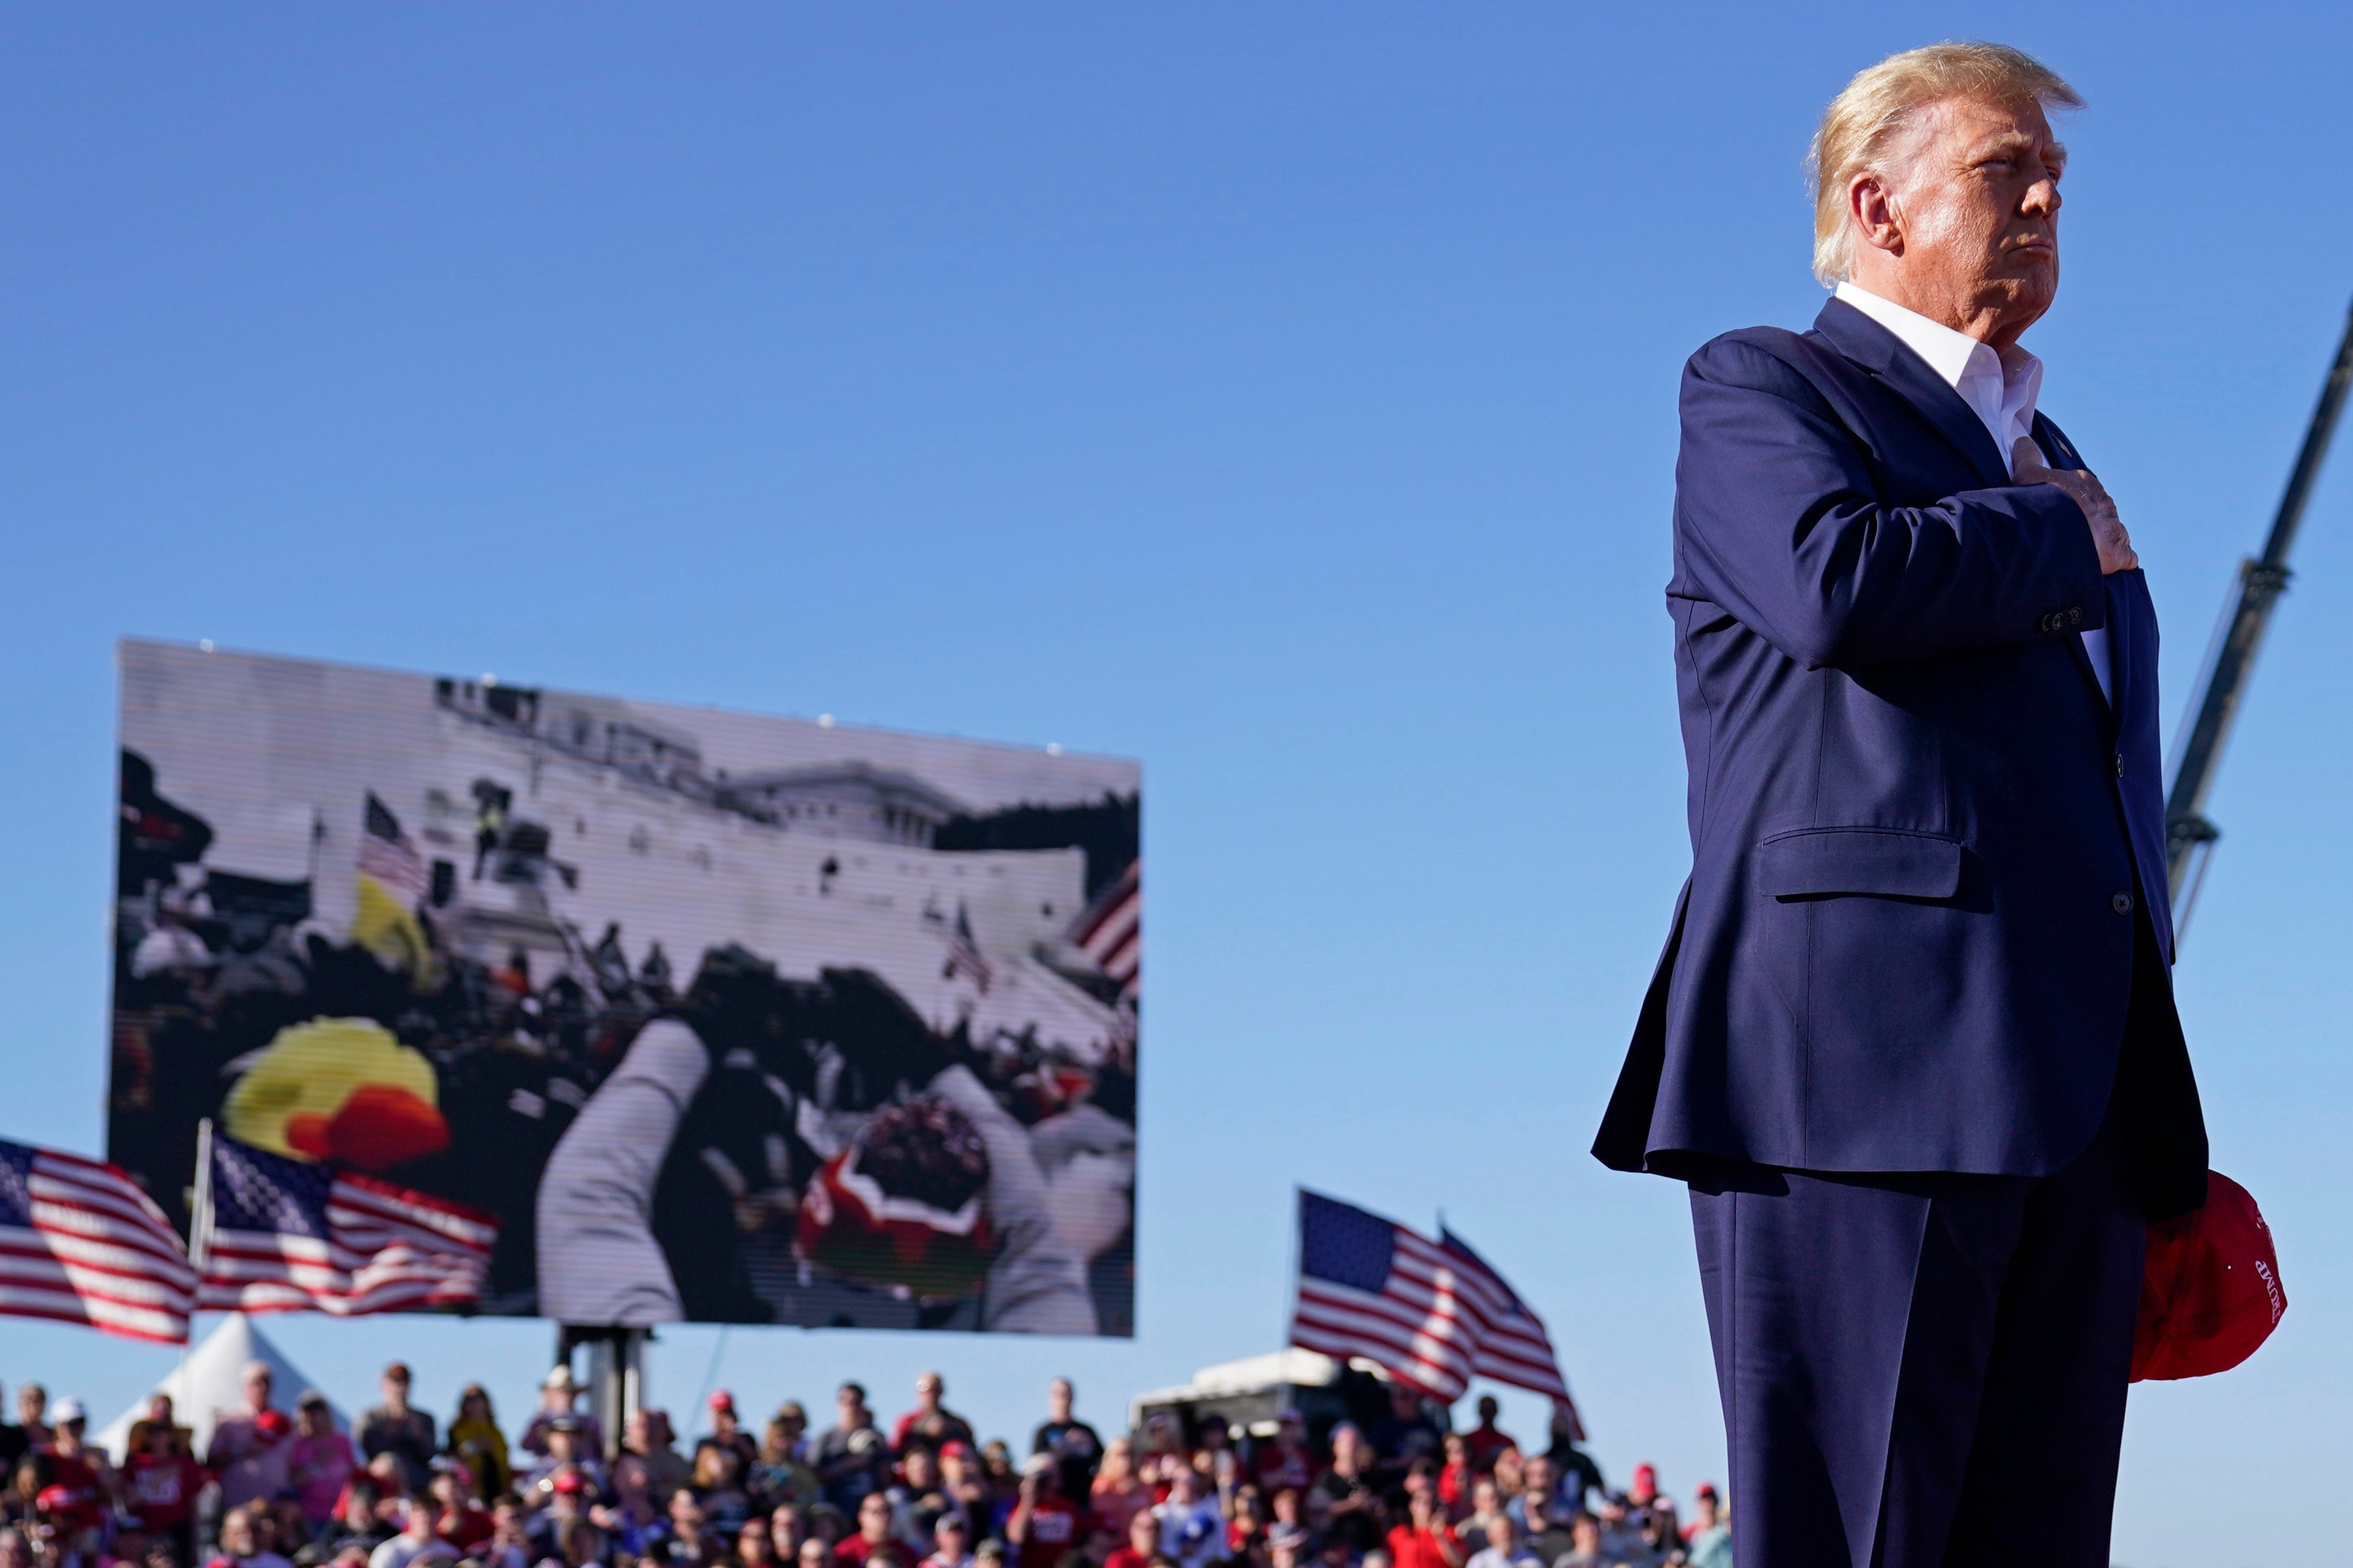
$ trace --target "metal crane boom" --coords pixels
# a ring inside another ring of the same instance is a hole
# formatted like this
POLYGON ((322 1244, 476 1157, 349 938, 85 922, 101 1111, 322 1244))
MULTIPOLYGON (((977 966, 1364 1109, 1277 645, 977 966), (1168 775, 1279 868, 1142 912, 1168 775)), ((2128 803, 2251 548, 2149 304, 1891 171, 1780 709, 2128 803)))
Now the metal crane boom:
POLYGON ((2179 928, 2185 928, 2219 830, 2202 812, 2273 612, 2292 574, 2286 563, 2353 382, 2353 312, 2346 329, 2260 558, 2242 560, 2235 605, 2218 642, 2177 763, 2167 807, 2168 881, 2179 928))

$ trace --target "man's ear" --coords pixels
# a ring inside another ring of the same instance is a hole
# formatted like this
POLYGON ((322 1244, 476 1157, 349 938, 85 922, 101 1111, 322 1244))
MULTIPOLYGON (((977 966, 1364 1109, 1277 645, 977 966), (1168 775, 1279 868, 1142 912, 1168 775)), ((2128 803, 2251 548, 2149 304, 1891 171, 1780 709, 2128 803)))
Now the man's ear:
POLYGON ((1878 249, 1899 256, 1904 252, 1904 221, 1896 194, 1882 174, 1865 169, 1853 175, 1848 186, 1846 205, 1848 219, 1860 239, 1878 249))

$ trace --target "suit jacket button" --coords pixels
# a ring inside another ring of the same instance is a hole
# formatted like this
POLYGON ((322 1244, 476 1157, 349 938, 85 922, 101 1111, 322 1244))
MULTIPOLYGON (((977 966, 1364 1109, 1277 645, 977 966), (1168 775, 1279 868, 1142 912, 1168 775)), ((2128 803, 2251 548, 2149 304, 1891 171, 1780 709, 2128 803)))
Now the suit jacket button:
POLYGON ((2038 628, 2046 633, 2054 629, 2053 626, 2054 616, 2047 614, 2038 621, 2038 628))
POLYGON ((2067 613, 2067 618, 2070 625, 2080 624, 2082 617, 2082 609, 2078 607, 2071 607, 2067 613))
POLYGON ((2111 906, 2118 915, 2129 915, 2133 908, 2133 900, 2127 892, 2118 891, 2112 896, 2111 906))
POLYGON ((2123 778, 2126 774, 2126 762, 2122 752, 2117 752, 2115 756, 2115 770, 2116 777, 2123 778))

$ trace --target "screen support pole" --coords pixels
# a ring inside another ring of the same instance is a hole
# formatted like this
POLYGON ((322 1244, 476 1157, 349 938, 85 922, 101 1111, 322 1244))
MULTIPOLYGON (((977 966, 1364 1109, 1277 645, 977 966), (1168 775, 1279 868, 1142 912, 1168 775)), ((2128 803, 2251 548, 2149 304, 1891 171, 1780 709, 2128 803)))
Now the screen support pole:
POLYGON ((653 1340, 650 1329, 621 1325, 560 1325, 558 1334, 556 1363, 569 1366, 574 1350, 586 1345, 589 1352, 588 1389, 591 1411, 603 1432, 606 1462, 616 1460, 629 1417, 644 1405, 644 1349, 653 1340))

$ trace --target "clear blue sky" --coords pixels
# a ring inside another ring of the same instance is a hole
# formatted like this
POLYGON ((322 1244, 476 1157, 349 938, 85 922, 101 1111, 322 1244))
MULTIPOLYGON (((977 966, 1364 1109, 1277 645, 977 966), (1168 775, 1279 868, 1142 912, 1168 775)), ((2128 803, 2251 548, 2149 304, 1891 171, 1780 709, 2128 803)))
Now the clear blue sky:
MULTIPOLYGON (((0 977, 10 996, 0 1137, 100 1148, 115 637, 125 633, 1120 752, 1146 762, 1151 892, 1139 1338, 1098 1345, 736 1331, 718 1375, 761 1405, 862 1373, 893 1411, 927 1362, 987 1429, 1027 1426, 1050 1373, 1074 1373, 1088 1411, 1275 1342, 1284 1309, 1289 1190, 1301 1181, 1427 1226, 1440 1206, 1547 1315, 1610 1472, 1652 1458, 1678 1493, 1723 1466, 1683 1199, 1667 1183, 1604 1173, 1584 1153, 1687 858, 1662 586, 1680 362, 1715 331, 1815 312, 1799 162, 1813 115, 1851 71, 1899 47, 1975 35, 2034 49, 2080 85, 2058 309, 2028 340, 2050 364, 2045 401, 2119 496, 2166 619, 2168 722, 2194 676, 2235 560, 2259 542, 2353 290, 2345 7, 1347 5, 13 7, 0 22, 0 496, 5 522, 0 977)), ((2345 1207, 2353 867, 2342 816, 2353 749, 2353 441, 2325 485, 2214 806, 2228 833, 2179 975, 2221 1166, 2253 1189, 2275 1225, 2292 1309, 2273 1345, 2230 1376, 2136 1394, 2116 1555, 2139 1568, 2273 1563, 2339 1544, 2344 1415, 2353 1384, 2353 1229, 2345 1207)), ((270 1331, 346 1402, 397 1347, 435 1405, 480 1375, 517 1417, 553 1338, 543 1324, 280 1321, 270 1331)), ((85 1334, 13 1323, 0 1333, 0 1380, 36 1374, 112 1414, 171 1358, 85 1334)), ((656 1396, 681 1405, 702 1384, 715 1335, 678 1330, 655 1355, 656 1396)))

